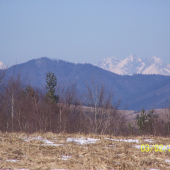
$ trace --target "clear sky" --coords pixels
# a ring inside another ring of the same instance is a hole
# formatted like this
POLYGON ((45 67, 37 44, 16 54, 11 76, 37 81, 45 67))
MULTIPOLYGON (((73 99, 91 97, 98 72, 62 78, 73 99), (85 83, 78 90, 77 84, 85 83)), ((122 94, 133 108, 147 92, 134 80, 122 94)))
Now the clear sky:
POLYGON ((163 62, 170 64, 170 0, 26 0, 0 0, 0 60, 8 67, 12 65, 22 63, 35 58, 46 57, 65 60, 71 62, 82 62, 95 64, 103 58, 106 57, 116 57, 123 60, 131 54, 135 55, 141 58, 148 58, 155 56, 162 59, 163 62))

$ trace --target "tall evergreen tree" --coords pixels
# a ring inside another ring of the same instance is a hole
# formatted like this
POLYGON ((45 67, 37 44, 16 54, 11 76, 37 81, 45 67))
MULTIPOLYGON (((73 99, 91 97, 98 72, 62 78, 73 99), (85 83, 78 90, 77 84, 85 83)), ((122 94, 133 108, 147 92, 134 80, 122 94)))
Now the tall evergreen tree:
POLYGON ((57 103, 58 103, 59 99, 59 96, 57 95, 55 95, 55 88, 57 84, 57 79, 55 75, 53 75, 55 74, 49 71, 50 72, 46 73, 46 84, 47 82, 46 88, 47 92, 46 95, 53 101, 57 103))

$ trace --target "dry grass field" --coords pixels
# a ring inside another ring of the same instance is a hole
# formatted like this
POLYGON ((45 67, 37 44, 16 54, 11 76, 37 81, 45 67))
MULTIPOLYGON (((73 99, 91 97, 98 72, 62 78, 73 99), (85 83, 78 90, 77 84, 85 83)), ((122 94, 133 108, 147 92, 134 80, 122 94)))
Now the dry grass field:
POLYGON ((0 133, 0 169, 37 169, 41 170, 52 169, 130 169, 170 169, 170 152, 168 151, 170 142, 170 138, 157 137, 149 136, 142 136, 138 137, 132 136, 127 138, 123 137, 119 137, 103 135, 98 135, 68 134, 40 133, 29 134, 21 133, 0 133), (146 145, 145 152, 141 152, 141 145, 149 144, 150 146, 149 152, 146 152, 148 149, 146 145), (157 144, 160 145, 165 145, 162 150, 153 146, 157 144))

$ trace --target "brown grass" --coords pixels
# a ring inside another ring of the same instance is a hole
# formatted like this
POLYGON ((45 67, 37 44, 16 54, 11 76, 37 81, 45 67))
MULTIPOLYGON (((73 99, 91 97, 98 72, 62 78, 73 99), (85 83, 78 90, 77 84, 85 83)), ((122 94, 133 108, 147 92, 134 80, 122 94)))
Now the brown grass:
POLYGON ((23 168, 28 169, 80 169, 147 169, 152 168, 163 169, 170 168, 170 163, 164 161, 170 157, 170 152, 167 151, 163 152, 155 152, 153 149, 152 152, 141 152, 141 150, 132 146, 136 145, 147 144, 151 144, 142 140, 148 138, 154 140, 154 144, 169 144, 169 138, 147 136, 147 137, 142 136, 140 137, 128 137, 128 139, 138 139, 140 143, 129 143, 121 141, 114 141, 104 138, 121 139, 126 139, 123 137, 118 137, 102 135, 93 135, 73 134, 71 135, 65 134, 43 133, 45 134, 36 133, 29 135, 22 133, 0 133, 0 169, 19 169, 23 168), (74 142, 66 142, 67 137, 88 137, 100 139, 100 140, 93 144, 87 144, 81 145, 74 142), (23 140, 33 137, 36 137, 40 135, 43 139, 47 139, 57 144, 65 144, 58 146, 51 146, 44 144, 44 142, 35 139, 28 141, 23 140), (67 160, 63 160, 63 156, 71 156, 67 160), (17 162, 6 161, 11 159, 18 160, 17 162))

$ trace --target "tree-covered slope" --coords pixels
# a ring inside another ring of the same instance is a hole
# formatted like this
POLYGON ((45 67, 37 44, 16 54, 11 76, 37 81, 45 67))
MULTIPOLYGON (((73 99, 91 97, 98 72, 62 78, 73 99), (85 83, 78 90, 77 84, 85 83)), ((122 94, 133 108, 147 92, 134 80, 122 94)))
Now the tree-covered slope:
POLYGON ((81 92, 85 92, 86 88, 86 83, 89 84, 91 80, 95 80, 95 84, 97 82, 98 86, 99 85, 105 84, 106 89, 114 91, 115 101, 121 98, 121 104, 120 108, 122 109, 126 108, 127 109, 131 109, 140 110, 144 107, 145 109, 149 109, 153 107, 156 108, 162 108, 166 104, 169 99, 170 93, 170 76, 154 75, 139 75, 127 76, 129 75, 124 76, 118 75, 102 69, 96 66, 89 64, 75 64, 60 60, 53 60, 43 57, 43 58, 31 60, 25 63, 16 65, 11 67, 7 69, 6 78, 7 78, 15 72, 15 74, 20 72, 22 80, 29 82, 33 87, 41 88, 45 87, 46 81, 45 83, 46 73, 50 71, 55 74, 57 78, 57 82, 62 84, 77 83, 77 89, 81 92))

